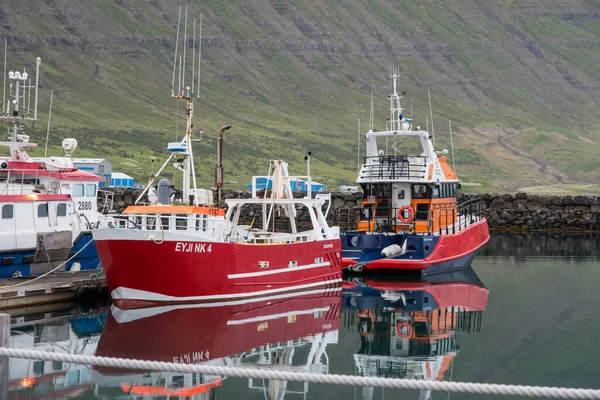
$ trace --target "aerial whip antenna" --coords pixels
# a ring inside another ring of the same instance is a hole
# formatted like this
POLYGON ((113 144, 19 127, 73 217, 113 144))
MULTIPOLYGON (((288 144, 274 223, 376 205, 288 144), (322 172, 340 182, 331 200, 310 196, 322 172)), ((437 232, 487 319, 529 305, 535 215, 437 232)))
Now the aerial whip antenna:
POLYGON ((193 50, 192 59, 192 74, 191 87, 192 93, 194 92, 195 76, 195 52, 196 44, 195 46, 196 38, 196 20, 194 17, 193 22, 193 41, 192 46, 193 50))
POLYGON ((435 135, 433 119, 432 108, 431 103, 430 90, 428 86, 428 96, 429 100, 430 116, 431 122, 432 138, 433 144, 435 147, 435 135))
POLYGON ((33 121, 37 120, 37 113, 38 99, 39 79, 39 70, 41 62, 41 58, 38 56, 36 59, 36 77, 35 90, 34 111, 34 116, 33 121))
POLYGON ((187 5, 185 9, 184 30, 183 51, 183 67, 182 86, 185 91, 186 86, 185 81, 186 63, 185 65, 186 58, 187 38, 187 5))
POLYGON ((48 143, 49 135, 50 125, 52 109, 53 101, 53 91, 52 89, 51 94, 50 105, 48 118, 47 131, 45 148, 44 157, 45 159, 47 156, 48 143))
POLYGON ((179 14, 177 28, 176 40, 175 53, 173 64, 173 68, 172 87, 172 97, 175 93, 174 89, 175 79, 176 70, 177 58, 178 47, 179 33, 181 15, 181 6, 180 4, 179 10, 179 14))
POLYGON ((372 132, 374 123, 374 118, 373 113, 374 115, 373 98, 373 90, 371 91, 370 110, 370 129, 372 132))
POLYGON ((4 60, 3 77, 3 97, 2 102, 3 100, 2 107, 2 115, 8 114, 5 112, 6 108, 6 74, 7 54, 7 38, 5 38, 4 60))
POLYGON ((201 14, 200 22, 199 37, 199 45, 198 66, 198 79, 197 86, 198 88, 196 93, 197 93, 196 97, 199 97, 200 87, 201 67, 201 58, 202 38, 202 32, 203 14, 201 14))
POLYGON ((358 171, 360 174, 360 116, 358 119, 357 144, 357 159, 358 171))
POLYGON ((452 130, 451 120, 449 120, 450 142, 451 144, 452 159, 453 165, 453 170, 456 175, 455 157, 454 156, 453 137, 452 130))

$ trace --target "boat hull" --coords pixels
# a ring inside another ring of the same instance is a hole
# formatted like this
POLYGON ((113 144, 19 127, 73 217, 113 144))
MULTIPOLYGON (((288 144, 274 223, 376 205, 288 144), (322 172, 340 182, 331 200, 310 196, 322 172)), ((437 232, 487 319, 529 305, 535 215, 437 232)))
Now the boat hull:
MULTIPOLYGON (((152 240, 136 239, 130 240, 104 236, 101 231, 94 231, 95 241, 114 304, 121 309, 148 307, 158 304, 167 305, 205 303, 227 304, 257 301, 267 298, 282 298, 290 295, 329 287, 341 283, 341 249, 339 239, 297 243, 263 245, 181 240, 152 240)), ((121 230, 109 229, 107 235, 113 232, 121 230)))
POLYGON ((80 264, 79 270, 97 270, 102 268, 91 230, 87 232, 82 232, 76 240, 71 251, 70 259, 77 251, 82 251, 66 264, 66 270, 70 271, 76 261, 80 264))
POLYGON ((392 234, 367 233, 353 234, 359 236, 358 246, 351 246, 352 233, 342 236, 343 259, 343 266, 348 267, 359 263, 365 263, 362 270, 394 270, 419 271, 423 274, 428 274, 463 268, 469 266, 479 250, 489 239, 489 232, 486 219, 482 219, 454 234, 432 235, 411 235, 407 238, 408 244, 406 253, 400 256, 387 259, 381 259, 381 250, 392 244, 400 244, 401 234, 392 234), (365 243, 368 247, 359 245, 365 243))

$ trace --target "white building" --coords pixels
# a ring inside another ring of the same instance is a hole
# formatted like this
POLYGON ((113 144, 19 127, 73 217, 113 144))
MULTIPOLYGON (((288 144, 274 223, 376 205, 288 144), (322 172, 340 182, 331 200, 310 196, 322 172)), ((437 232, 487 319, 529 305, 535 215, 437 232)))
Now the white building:
POLYGON ((105 159, 93 158, 72 158, 73 166, 78 169, 92 173, 99 176, 103 178, 103 182, 100 182, 99 187, 108 187, 111 183, 112 166, 111 162, 105 159))

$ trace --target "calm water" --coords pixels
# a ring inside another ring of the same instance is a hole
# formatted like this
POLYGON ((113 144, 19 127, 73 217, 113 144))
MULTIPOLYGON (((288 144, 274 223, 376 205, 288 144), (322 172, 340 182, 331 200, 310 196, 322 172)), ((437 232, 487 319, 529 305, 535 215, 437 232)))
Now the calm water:
MULTIPOLYGON (((290 300, 256 309, 214 308, 179 310, 153 315, 104 313, 80 318, 75 310, 51 310, 33 315, 13 314, 13 347, 183 362, 206 362, 216 365, 236 365, 329 373, 499 383, 600 388, 600 361, 597 340, 600 336, 599 283, 600 238, 587 235, 515 235, 495 234, 469 270, 431 278, 427 283, 406 278, 368 279, 345 284, 342 296, 290 300)), ((204 399, 398 399, 449 399, 448 393, 388 390, 200 376, 164 373, 138 374, 132 371, 98 370, 79 365, 10 359, 9 398, 75 397, 80 398, 139 398, 150 393, 159 397, 176 396, 204 399)), ((483 398, 487 396, 452 394, 450 398, 483 398)))

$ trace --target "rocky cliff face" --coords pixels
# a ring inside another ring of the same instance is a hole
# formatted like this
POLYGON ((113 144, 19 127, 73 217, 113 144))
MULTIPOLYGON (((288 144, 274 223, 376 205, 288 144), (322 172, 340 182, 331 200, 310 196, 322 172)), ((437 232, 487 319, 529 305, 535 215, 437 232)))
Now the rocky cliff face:
MULTIPOLYGON (((463 180, 479 183, 482 191, 497 187, 510 188, 600 178, 600 117, 594 111, 600 101, 600 65, 596 62, 600 43, 600 3, 584 0, 553 2, 542 0, 520 1, 438 0, 368 2, 347 0, 337 2, 262 0, 250 2, 209 0, 189 6, 187 49, 189 62, 192 49, 192 18, 203 14, 202 97, 196 110, 201 119, 195 126, 209 135, 197 147, 201 154, 196 167, 209 182, 213 163, 200 162, 214 153, 214 133, 223 122, 234 125, 226 150, 230 167, 240 175, 238 182, 260 169, 269 157, 301 162, 306 150, 316 151, 321 164, 315 163, 315 179, 331 185, 354 180, 357 118, 367 121, 371 90, 376 98, 375 128, 382 129, 388 114, 385 99, 389 91, 389 66, 400 65, 402 91, 406 89, 405 112, 415 116, 418 125, 425 127, 428 114, 427 87, 432 91, 437 146, 449 147, 448 118, 454 123, 457 164, 463 180)), ((172 80, 172 63, 179 3, 173 0, 102 0, 93 2, 10 0, 0 3, 0 35, 9 41, 9 68, 33 68, 35 56, 42 56, 42 115, 46 112, 50 88, 55 90, 54 126, 80 139, 80 147, 113 160, 116 168, 137 177, 146 175, 148 153, 161 153, 167 141, 183 132, 175 117, 176 103, 168 103, 172 80)), ((191 83, 191 65, 187 66, 187 82, 191 83)), ((51 143, 58 144, 63 137, 51 137, 51 143)), ((389 145, 401 149, 405 143, 395 142, 389 145)), ((45 132, 40 128, 37 139, 42 139, 45 132)), ((183 31, 178 46, 183 47, 183 31)))

